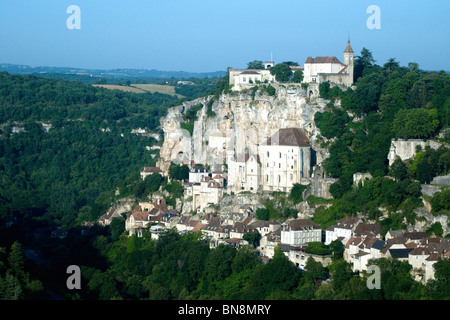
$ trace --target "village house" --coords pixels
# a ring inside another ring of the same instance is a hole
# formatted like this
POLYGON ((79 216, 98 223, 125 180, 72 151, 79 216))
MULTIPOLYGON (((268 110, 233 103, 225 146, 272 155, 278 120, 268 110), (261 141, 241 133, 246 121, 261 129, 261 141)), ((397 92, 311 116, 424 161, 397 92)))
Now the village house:
POLYGON ((229 184, 228 186, 237 192, 245 191, 249 191, 255 193, 258 191, 260 183, 260 176, 261 164, 260 160, 259 155, 251 155, 247 153, 238 155, 235 160, 229 161, 228 166, 229 184))
POLYGON ((196 165, 189 171, 189 182, 184 184, 184 200, 190 199, 192 203, 192 211, 196 211, 197 213, 204 212, 211 205, 216 205, 222 197, 226 179, 220 174, 216 174, 212 177, 208 170, 202 166, 196 165))
POLYGON ((345 246, 344 256, 344 260, 352 264, 352 269, 354 272, 367 270, 368 262, 371 259, 377 259, 383 257, 382 251, 386 242, 378 238, 372 237, 351 237, 345 246))
POLYGON ((200 220, 195 219, 191 219, 193 218, 189 216, 180 216, 177 221, 175 225, 175 229, 176 228, 178 232, 186 232, 193 231, 195 227, 201 223, 200 220))
POLYGON ((420 244, 423 240, 427 239, 430 240, 427 237, 426 232, 404 232, 402 235, 403 237, 408 239, 412 242, 418 244, 420 244))
POLYGON ((159 235, 165 230, 165 227, 164 226, 160 224, 155 224, 157 225, 152 225, 149 229, 151 235, 151 239, 157 240, 159 239, 159 235))
POLYGON ((230 225, 224 225, 222 220, 218 217, 213 217, 203 229, 203 233, 207 236, 205 237, 209 238, 212 242, 214 246, 216 241, 219 239, 224 239, 229 237, 230 229, 233 227, 230 225))
POLYGON ((311 220, 307 219, 295 219, 282 226, 281 233, 281 244, 287 244, 293 246, 303 246, 310 242, 322 242, 322 231, 319 225, 315 224, 311 220))
MULTIPOLYGON (((142 211, 141 206, 137 205, 132 212, 132 213, 127 215, 127 218, 125 224, 125 230, 128 231, 128 236, 137 235, 138 237, 142 237, 142 233, 144 229, 146 229, 148 225, 152 220, 149 215, 148 212, 142 211)), ((153 221, 158 221, 155 219, 153 219, 153 221)))
POLYGON ((434 278, 434 269, 433 265, 437 262, 439 258, 450 258, 450 241, 439 238, 425 238, 415 243, 418 246, 408 253, 408 263, 412 266, 414 275, 416 280, 424 282, 428 281, 434 278))
POLYGON ((165 229, 170 229, 174 227, 176 227, 177 217, 179 217, 180 213, 178 210, 171 208, 172 209, 168 209, 163 215, 161 219, 161 224, 163 224, 165 229))
POLYGON ((230 225, 234 225, 237 222, 241 222, 247 225, 254 219, 254 215, 247 212, 245 213, 226 213, 221 215, 224 220, 224 224, 230 225))
POLYGON ((231 246, 237 249, 238 249, 243 246, 249 245, 248 241, 245 240, 240 238, 231 238, 227 239, 220 239, 217 241, 217 245, 218 245, 222 244, 231 246))
POLYGON ((274 255, 275 251, 275 249, 281 242, 281 228, 278 228, 274 230, 261 236, 260 245, 256 248, 262 257, 264 257, 268 259, 272 259, 274 255))
POLYGON ((338 239, 344 244, 352 237, 356 227, 361 221, 358 217, 351 217, 347 216, 338 221, 335 225, 328 227, 325 232, 325 244, 329 244, 334 240, 338 239))
POLYGON ((397 259, 403 261, 408 259, 409 252, 417 248, 417 245, 409 239, 402 235, 388 240, 385 245, 381 252, 384 258, 390 258, 397 259))
POLYGON ((385 256, 385 248, 386 242, 381 239, 381 224, 372 224, 363 222, 359 219, 352 218, 347 218, 340 221, 346 221, 351 228, 344 231, 346 235, 351 234, 351 238, 343 238, 344 249, 344 260, 352 264, 352 271, 362 271, 367 270, 368 263, 370 259, 377 259, 385 256))
POLYGON ((204 176, 200 182, 196 182, 191 185, 186 185, 186 193, 188 197, 191 193, 192 201, 192 211, 196 211, 198 213, 204 211, 208 206, 218 204, 223 194, 223 186, 217 181, 208 176, 204 176))
POLYGON ((434 270, 433 265, 437 262, 439 258, 450 258, 450 241, 439 238, 428 238, 425 232, 407 232, 391 230, 387 233, 384 241, 377 235, 378 227, 369 227, 364 225, 365 236, 360 232, 358 236, 353 236, 345 245, 344 260, 352 264, 352 270, 361 272, 367 269, 369 260, 382 258, 395 259, 401 261, 406 261, 412 266, 412 274, 417 281, 425 282, 434 278, 434 270))
POLYGON ((281 225, 279 221, 275 219, 271 219, 268 221, 262 220, 258 220, 252 223, 251 224, 252 227, 261 234, 261 238, 268 234, 277 230, 280 229, 281 225))
POLYGON ((105 226, 110 225, 110 224, 114 218, 118 218, 123 219, 122 217, 113 206, 108 211, 99 218, 98 223, 103 226, 105 226))
POLYGON ((270 68, 274 65, 273 61, 265 62, 265 69, 229 69, 229 84, 233 86, 232 90, 238 90, 251 87, 258 83, 272 83, 276 81, 274 76, 270 73, 270 68))
POLYGON ((243 222, 237 222, 235 223, 234 224, 229 231, 229 236, 230 238, 243 239, 244 235, 248 233, 252 233, 256 231, 251 225, 244 224, 243 222))
POLYGON ((396 237, 402 236, 403 232, 402 230, 389 230, 386 234, 384 238, 385 238, 386 242, 387 241, 396 237))
POLYGON ((189 182, 193 183, 200 182, 201 182, 203 178, 210 175, 207 169, 204 167, 200 165, 196 165, 192 167, 189 172, 189 182))
POLYGON ((408 262, 411 266, 413 269, 414 274, 415 272, 415 278, 418 282, 425 278, 426 271, 427 267, 427 259, 434 253, 432 248, 426 247, 418 247, 409 252, 408 257, 408 262))
POLYGON ((125 223, 125 230, 129 232, 129 236, 135 234, 141 238, 143 229, 147 229, 149 224, 156 223, 162 221, 163 217, 166 213, 168 209, 164 198, 157 196, 156 195, 154 199, 151 203, 149 202, 141 202, 135 206, 132 212, 128 214, 125 223))
POLYGON ((373 224, 369 223, 359 222, 356 226, 353 232, 353 236, 358 237, 366 238, 367 237, 377 238, 381 238, 381 226, 378 222, 373 224))

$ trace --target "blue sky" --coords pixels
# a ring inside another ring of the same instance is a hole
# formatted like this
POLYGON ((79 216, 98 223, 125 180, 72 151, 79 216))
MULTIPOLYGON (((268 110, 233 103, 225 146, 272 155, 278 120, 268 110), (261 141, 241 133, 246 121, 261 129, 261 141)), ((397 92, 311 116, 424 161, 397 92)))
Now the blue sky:
POLYGON ((269 60, 272 52, 274 62, 295 61, 302 65, 308 56, 337 56, 340 60, 349 34, 355 54, 359 54, 364 46, 372 52, 377 64, 383 65, 389 58, 396 58, 402 66, 415 61, 424 70, 450 70, 450 23, 448 17, 450 10, 450 0, 410 0, 406 1, 380 0, 323 0, 319 1, 289 0, 164 0, 0 0, 0 63, 25 64, 35 66, 51 66, 108 69, 119 68, 153 69, 173 71, 206 72, 224 70, 228 67, 241 68, 253 60, 269 60), (71 4, 80 7, 81 30, 67 29, 66 22, 70 15, 66 11, 71 4), (380 7, 381 29, 368 29, 366 23, 371 15, 365 11, 371 4, 380 7))

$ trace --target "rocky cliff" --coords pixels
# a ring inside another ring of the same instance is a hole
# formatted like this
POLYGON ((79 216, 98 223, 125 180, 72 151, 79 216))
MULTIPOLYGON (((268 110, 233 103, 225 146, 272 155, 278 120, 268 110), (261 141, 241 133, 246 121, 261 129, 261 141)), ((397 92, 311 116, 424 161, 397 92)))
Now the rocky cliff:
POLYGON ((163 171, 167 171, 171 162, 202 163, 220 171, 223 164, 227 163, 227 156, 247 152, 256 153, 258 144, 263 142, 280 128, 296 127, 304 129, 308 134, 312 148, 316 152, 313 161, 319 164, 328 156, 328 150, 321 148, 317 140, 318 132, 313 120, 315 113, 323 111, 327 102, 321 99, 308 99, 306 91, 298 85, 282 85, 274 84, 276 91, 275 95, 271 96, 265 91, 260 89, 255 92, 247 90, 220 95, 219 99, 209 102, 212 97, 197 99, 169 109, 168 114, 160 120, 161 127, 164 132, 164 142, 160 151, 160 159, 158 165, 163 171), (203 108, 198 111, 192 132, 182 129, 183 116, 189 108, 200 103, 203 104, 203 108), (211 108, 208 113, 208 102, 211 108))
POLYGON ((429 146, 434 149, 438 149, 441 145, 440 143, 430 140, 410 139, 408 140, 398 139, 393 141, 392 139, 390 149, 388 155, 389 165, 393 165, 392 164, 398 156, 403 161, 414 158, 416 153, 416 149, 419 145, 423 151, 427 146, 429 146))

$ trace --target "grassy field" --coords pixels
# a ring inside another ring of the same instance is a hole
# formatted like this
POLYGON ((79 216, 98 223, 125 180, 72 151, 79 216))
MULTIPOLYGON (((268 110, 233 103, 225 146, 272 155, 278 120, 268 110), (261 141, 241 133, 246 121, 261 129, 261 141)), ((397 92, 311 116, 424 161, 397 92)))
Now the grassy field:
POLYGON ((141 93, 145 93, 147 91, 136 88, 127 86, 115 85, 110 85, 104 84, 106 85, 100 85, 96 84, 92 86, 99 87, 101 87, 112 90, 121 90, 127 92, 141 93))
POLYGON ((164 94, 167 94, 175 96, 179 98, 184 98, 184 96, 175 93, 175 87, 173 86, 154 84, 131 84, 131 86, 111 85, 95 85, 93 86, 101 87, 113 90, 120 90, 128 92, 143 93, 148 92, 152 93, 157 92, 164 94))
POLYGON ((165 85, 153 84, 132 84, 131 86, 138 89, 149 92, 153 93, 156 92, 162 93, 164 94, 175 95, 180 98, 183 98, 183 96, 178 94, 176 94, 174 86, 165 85))

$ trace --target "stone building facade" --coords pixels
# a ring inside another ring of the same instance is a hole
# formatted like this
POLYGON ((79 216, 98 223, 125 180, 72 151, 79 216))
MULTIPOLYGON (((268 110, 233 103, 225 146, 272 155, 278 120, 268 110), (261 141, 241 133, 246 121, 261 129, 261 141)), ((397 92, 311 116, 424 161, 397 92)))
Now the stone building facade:
POLYGON ((311 158, 311 148, 309 144, 309 139, 303 130, 299 128, 287 128, 279 130, 258 147, 258 154, 254 155, 248 154, 231 157, 228 161, 228 186, 232 192, 238 193, 244 191, 256 192, 261 191, 271 191, 290 192, 294 184, 298 183, 302 183, 304 179, 310 178, 311 158))
POLYGON ((328 81, 337 84, 341 84, 348 87, 352 85, 354 80, 354 52, 350 44, 350 40, 348 40, 348 44, 344 51, 344 63, 334 56, 322 56, 314 58, 310 57, 307 58, 304 64, 304 78, 303 82, 310 83, 320 83, 328 81))

